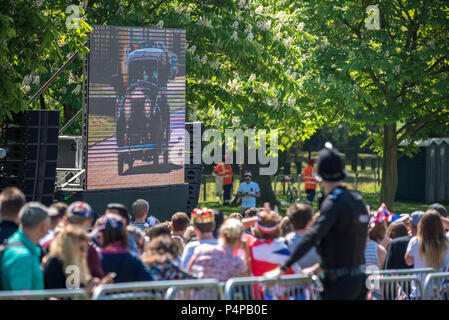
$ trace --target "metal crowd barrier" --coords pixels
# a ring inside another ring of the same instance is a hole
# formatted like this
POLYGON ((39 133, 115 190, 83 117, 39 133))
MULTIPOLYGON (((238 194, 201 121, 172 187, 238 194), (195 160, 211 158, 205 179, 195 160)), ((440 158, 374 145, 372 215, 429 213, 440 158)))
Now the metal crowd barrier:
POLYGON ((372 275, 393 276, 397 276, 412 275, 427 275, 435 272, 433 268, 420 268, 414 269, 410 268, 408 269, 391 269, 375 271, 371 270, 366 272, 367 276, 372 275))
MULTIPOLYGON (((377 274, 373 274, 368 277, 367 283, 374 286, 375 290, 379 290, 381 300, 420 300, 425 298, 423 287, 420 278, 416 275, 389 276, 385 276, 377 274)), ((370 292, 373 293, 374 289, 370 292)))
MULTIPOLYGON (((319 299, 319 295, 322 290, 322 285, 317 276, 300 275, 296 274, 273 279, 269 279, 262 277, 246 277, 229 279, 225 284, 213 279, 204 279, 142 282, 114 284, 98 287, 93 296, 92 300, 186 300, 272 300, 314 300, 319 299)), ((372 285, 379 291, 382 300, 419 300, 423 299, 432 300, 449 300, 449 272, 433 273, 433 269, 429 268, 416 269, 383 270, 376 272, 367 272, 368 278, 367 283, 372 285), (427 275, 424 288, 421 279, 427 275)), ((84 290, 55 289, 54 290, 18 291, 0 291, 0 300, 34 300, 57 299, 87 300, 88 298, 84 290)))
POLYGON ((53 299, 51 298, 60 299, 83 300, 87 300, 88 298, 84 290, 80 289, 55 289, 51 290, 40 290, 18 291, 0 291, 0 300, 36 300, 53 299))
POLYGON ((294 274, 296 275, 286 275, 279 278, 269 279, 262 277, 246 277, 229 279, 226 283, 225 288, 225 295, 227 300, 317 300, 322 289, 321 283, 317 276, 313 275, 311 276, 294 274))
POLYGON ((426 300, 449 300, 449 272, 440 272, 436 273, 430 274, 426 278, 424 287, 425 297, 426 300))
POLYGON ((224 300, 224 295, 223 290, 218 281, 213 279, 196 279, 194 280, 182 280, 156 281, 129 283, 125 283, 105 285, 97 288, 94 293, 93 300, 174 300, 224 300))

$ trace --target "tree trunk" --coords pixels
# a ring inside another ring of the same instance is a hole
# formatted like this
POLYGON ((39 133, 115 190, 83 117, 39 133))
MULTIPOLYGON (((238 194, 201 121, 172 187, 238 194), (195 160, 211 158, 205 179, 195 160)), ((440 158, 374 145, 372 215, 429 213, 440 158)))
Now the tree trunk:
POLYGON ((74 116, 75 116, 78 111, 73 105, 69 103, 70 104, 64 104, 64 113, 63 111, 64 117, 64 123, 66 123, 74 116))
POLYGON ((396 128, 396 124, 384 126, 383 149, 382 170, 382 175, 381 196, 380 200, 387 205, 388 209, 393 210, 393 204, 395 197, 398 181, 397 163, 398 157, 397 151, 396 128))
POLYGON ((43 95, 42 93, 39 97, 40 104, 40 108, 41 110, 45 110, 46 108, 45 100, 44 99, 43 95))
MULTIPOLYGON (((259 174, 261 166, 256 160, 256 164, 248 164, 249 160, 248 159, 249 152, 247 142, 244 145, 244 159, 243 164, 240 165, 240 183, 244 181, 244 174, 246 170, 250 171, 252 175, 252 181, 258 183, 260 190, 260 198, 256 198, 256 205, 260 207, 266 202, 269 202, 272 208, 275 206, 280 206, 279 202, 276 198, 276 196, 273 191, 271 183, 271 176, 267 175, 261 175, 259 174)), ((241 203, 241 198, 237 199, 235 198, 231 205, 237 205, 241 203)), ((234 190, 234 194, 238 194, 236 190, 234 190)), ((234 155, 234 161, 236 158, 234 153, 234 155)))

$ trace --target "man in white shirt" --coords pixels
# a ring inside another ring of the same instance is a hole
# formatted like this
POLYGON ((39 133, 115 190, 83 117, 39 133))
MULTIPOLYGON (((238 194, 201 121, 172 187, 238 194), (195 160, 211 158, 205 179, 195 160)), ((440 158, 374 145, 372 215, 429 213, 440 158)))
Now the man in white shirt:
POLYGON ((245 181, 240 184, 238 191, 238 196, 242 198, 242 216, 244 216, 246 210, 252 207, 256 207, 256 198, 260 198, 260 190, 259 186, 256 182, 252 181, 252 173, 248 170, 244 173, 245 181))

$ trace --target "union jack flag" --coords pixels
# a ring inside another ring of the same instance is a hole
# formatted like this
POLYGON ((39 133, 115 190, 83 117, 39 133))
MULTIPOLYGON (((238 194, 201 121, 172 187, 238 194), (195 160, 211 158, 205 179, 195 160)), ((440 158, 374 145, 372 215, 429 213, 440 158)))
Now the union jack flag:
POLYGON ((389 211, 387 207, 383 202, 381 205, 376 212, 376 213, 371 222, 372 223, 380 223, 384 221, 391 223, 397 220, 402 217, 399 215, 397 215, 389 211))
MULTIPOLYGON (((449 278, 447 277, 443 277, 445 278, 442 278, 439 289, 440 298, 444 300, 449 300, 449 278)), ((441 268, 440 272, 449 272, 449 267, 448 267, 445 266, 441 268)))
POLYGON ((395 300, 408 300, 407 294, 405 293, 400 285, 397 285, 397 295, 395 300))

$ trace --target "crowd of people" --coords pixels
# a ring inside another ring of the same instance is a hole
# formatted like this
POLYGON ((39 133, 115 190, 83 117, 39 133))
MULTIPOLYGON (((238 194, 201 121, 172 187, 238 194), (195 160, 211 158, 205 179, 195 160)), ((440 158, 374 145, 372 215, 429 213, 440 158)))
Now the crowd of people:
POLYGON ((255 276, 276 277, 282 274, 322 274, 324 291, 320 294, 323 299, 365 299, 368 295, 380 296, 379 291, 368 292, 366 285, 366 272, 385 269, 432 268, 436 271, 447 271, 449 266, 449 221, 446 208, 440 204, 433 204, 425 211, 415 211, 410 214, 394 215, 384 205, 372 212, 358 193, 348 190, 341 182, 347 175, 337 150, 330 146, 320 151, 316 173, 312 168, 308 174, 317 179, 326 197, 320 197, 319 210, 316 214, 310 204, 295 203, 290 206, 284 218, 266 202, 263 208, 255 206, 260 190, 251 180, 251 173, 247 172, 238 193, 247 198, 242 210, 226 216, 218 209, 195 208, 190 216, 184 212, 175 212, 170 220, 162 222, 149 214, 150 205, 145 199, 137 199, 129 209, 121 203, 111 203, 107 205, 102 216, 97 218, 89 204, 79 201, 69 204, 58 202, 47 207, 38 202, 27 202, 23 193, 15 187, 6 188, 0 194, 0 290, 29 290, 83 288, 90 297, 98 286, 113 283, 194 279, 215 279, 222 282, 234 277, 255 276))
POLYGON ((0 196, 0 244, 0 273, 2 290, 37 290, 82 287, 90 296, 98 285, 112 283, 209 278, 225 281, 232 277, 260 275, 274 263, 282 262, 288 254, 287 244, 280 240, 278 215, 272 211, 264 211, 259 215, 260 209, 249 208, 246 221, 238 212, 226 218, 219 209, 195 209, 190 216, 183 212, 175 212, 169 221, 162 222, 149 215, 149 203, 142 199, 135 200, 130 213, 123 204, 113 203, 107 205, 103 216, 96 220, 89 204, 78 201, 68 205, 59 201, 47 207, 37 202, 26 202, 24 194, 17 188, 11 187, 3 190, 0 196), (285 249, 274 261, 265 261, 257 247, 264 243, 269 244, 268 250, 285 249), (258 218, 262 223, 256 224, 258 218))

